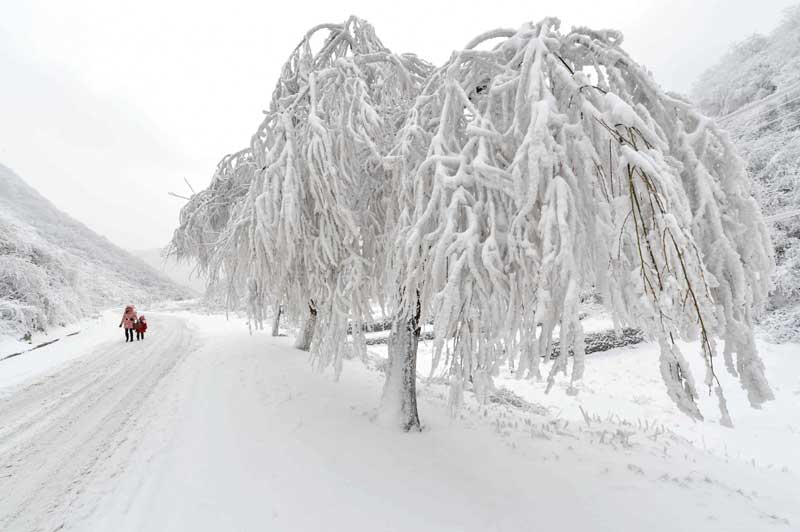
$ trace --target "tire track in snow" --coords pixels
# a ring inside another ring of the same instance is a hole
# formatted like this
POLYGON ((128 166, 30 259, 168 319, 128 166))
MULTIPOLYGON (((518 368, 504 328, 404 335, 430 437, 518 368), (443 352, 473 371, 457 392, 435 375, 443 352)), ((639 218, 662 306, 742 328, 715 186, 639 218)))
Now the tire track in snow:
POLYGON ((9 445, 21 438, 24 431, 33 428, 39 423, 58 418, 59 414, 75 407, 75 403, 85 399, 83 394, 86 390, 99 385, 117 375, 120 366, 124 363, 125 350, 119 348, 114 342, 98 347, 93 353, 70 364, 66 370, 59 370, 39 379, 32 383, 26 383, 5 400, 0 402, 0 420, 4 420, 0 429, 0 454, 4 453, 9 445), (55 390, 51 381, 57 380, 55 390))
POLYGON ((184 322, 178 318, 161 316, 159 327, 142 342, 101 345, 90 354, 62 368, 59 372, 38 378, 19 387, 9 396, 0 400, 0 530, 49 530, 67 528, 67 520, 79 519, 96 505, 96 497, 81 497, 90 485, 96 491, 94 484, 106 484, 102 489, 113 489, 114 478, 125 467, 126 459, 135 448, 148 421, 144 415, 147 400, 184 359, 192 347, 191 335, 184 322))

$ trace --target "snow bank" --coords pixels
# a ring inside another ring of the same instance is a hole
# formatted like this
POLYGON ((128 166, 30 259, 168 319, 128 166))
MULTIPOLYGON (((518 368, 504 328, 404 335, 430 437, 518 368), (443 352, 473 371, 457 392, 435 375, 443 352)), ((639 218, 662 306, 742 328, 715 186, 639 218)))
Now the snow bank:
POLYGON ((48 333, 38 333, 33 335, 30 343, 21 341, 11 337, 0 337, 0 398, 2 398, 4 391, 37 375, 50 371, 56 372, 62 367, 109 340, 113 336, 114 340, 122 340, 122 333, 117 334, 120 315, 118 311, 108 310, 63 327, 52 328, 48 333), (28 350, 40 344, 55 340, 59 341, 41 348, 8 358, 12 354, 28 350))

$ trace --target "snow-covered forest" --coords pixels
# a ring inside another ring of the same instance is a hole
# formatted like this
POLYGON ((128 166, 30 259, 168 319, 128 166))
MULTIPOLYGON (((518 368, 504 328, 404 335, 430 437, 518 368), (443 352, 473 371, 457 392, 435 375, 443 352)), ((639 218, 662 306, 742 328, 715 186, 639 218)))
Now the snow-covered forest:
POLYGON ((696 83, 693 95, 702 110, 728 131, 735 145, 748 164, 748 171, 753 180, 753 190, 764 212, 768 215, 777 266, 773 276, 774 287, 770 297, 770 307, 764 323, 776 341, 800 340, 800 5, 786 11, 782 23, 768 35, 754 35, 732 47, 719 63, 706 71, 696 83))
POLYGON ((110 305, 124 305, 128 300, 145 302, 188 297, 189 291, 164 278, 145 264, 60 211, 25 183, 7 167, 0 165, 0 336, 12 335, 16 337, 71 323, 110 305))
POLYGON ((216 289, 222 289, 231 303, 244 305, 257 327, 270 308, 301 324, 297 345, 310 350, 315 368, 340 372, 344 358, 365 355, 364 326, 379 317, 392 323, 382 410, 407 430, 421 427, 415 404, 416 355, 422 323, 432 323, 435 345, 432 372, 450 383, 450 405, 457 410, 466 388, 485 395, 501 367, 514 368, 518 377, 546 378, 548 390, 562 372, 574 383, 582 378, 586 337, 577 311, 581 302, 596 298, 611 315, 616 328, 639 327, 661 346, 660 371, 670 397, 688 416, 703 418, 695 402, 703 386, 716 395, 722 423, 731 423, 717 373, 723 368, 738 377, 754 407, 773 397, 753 340, 755 320, 766 302, 773 258, 766 226, 751 194, 745 166, 725 132, 682 97, 666 94, 650 74, 625 52, 619 32, 584 28, 562 31, 556 18, 478 35, 441 67, 385 48, 368 22, 352 17, 343 24, 323 24, 309 30, 285 63, 265 116, 246 149, 222 159, 208 189, 193 196, 184 209, 171 246, 174 255, 196 259, 216 289), (705 370, 699 385, 676 341, 698 339, 705 370), (560 352, 543 374, 540 363, 557 338, 560 352))

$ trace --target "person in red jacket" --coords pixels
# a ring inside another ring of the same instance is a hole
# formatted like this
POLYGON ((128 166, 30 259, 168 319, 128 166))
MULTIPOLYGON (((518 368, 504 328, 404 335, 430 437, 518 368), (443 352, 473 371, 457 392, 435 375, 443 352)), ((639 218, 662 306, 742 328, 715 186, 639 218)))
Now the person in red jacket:
POLYGON ((143 340, 145 331, 147 330, 147 323, 146 319, 144 315, 140 315, 135 325, 136 337, 137 341, 139 340, 143 340))
POLYGON ((126 306, 119 326, 124 327, 125 331, 126 342, 134 341, 134 329, 137 319, 137 315, 135 306, 131 305, 126 306))

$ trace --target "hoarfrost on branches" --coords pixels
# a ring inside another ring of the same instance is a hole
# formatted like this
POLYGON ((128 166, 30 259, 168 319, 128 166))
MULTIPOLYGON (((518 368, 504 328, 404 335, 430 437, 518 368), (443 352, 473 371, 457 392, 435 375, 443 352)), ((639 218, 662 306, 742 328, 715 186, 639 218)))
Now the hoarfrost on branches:
POLYGON ((252 255, 251 235, 248 226, 245 200, 257 170, 250 148, 226 155, 219 163, 208 188, 192 196, 187 204, 181 210, 179 227, 175 231, 167 252, 180 260, 192 258, 210 286, 206 296, 212 298, 221 294, 228 307, 237 307, 245 297, 250 320, 256 321, 263 308, 264 295, 259 289, 260 284, 255 276, 251 259, 252 255))
POLYGON ((385 231, 391 196, 384 161, 407 109, 430 67, 412 55, 395 55, 382 44, 369 24, 353 17, 341 25, 319 25, 308 32, 284 66, 269 109, 252 140, 251 149, 260 170, 250 188, 247 200, 259 279, 269 279, 273 298, 286 301, 288 314, 316 322, 311 347, 315 363, 321 367, 333 364, 338 374, 345 353, 348 321, 364 322, 372 319, 371 303, 378 295, 386 246, 385 231), (326 33, 321 49, 313 50, 312 41, 318 32, 326 33))
POLYGON ((409 106, 432 67, 411 54, 395 55, 380 42, 369 23, 352 17, 343 24, 326 24, 313 27, 296 47, 283 68, 266 115, 246 151, 251 160, 231 167, 227 159, 222 161, 210 189, 196 197, 183 210, 181 224, 172 242, 177 253, 198 258, 202 267, 208 269, 212 279, 225 278, 233 300, 240 299, 251 278, 276 306, 282 302, 289 317, 302 321, 304 331, 313 319, 313 355, 320 368, 333 363, 338 369, 345 354, 347 319, 363 322, 373 319, 370 302, 378 300, 386 243, 383 237, 393 206, 384 161, 409 106), (240 197, 221 185, 229 174, 246 188, 240 197), (317 50, 313 46, 321 34, 323 45, 317 50))
POLYGON ((774 246, 777 265, 773 277, 774 286, 770 295, 768 313, 764 321, 772 337, 777 340, 786 341, 800 338, 800 215, 795 214, 800 205, 800 95, 800 6, 786 10, 783 22, 768 36, 756 35, 732 48, 717 65, 705 72, 695 87, 694 94, 703 111, 714 117, 720 125, 729 130, 732 139, 747 161, 748 170, 753 178, 754 192, 764 210, 774 216, 775 220, 769 223, 774 246))
POLYGON ((706 368, 703 383, 717 394, 723 423, 731 423, 716 375, 720 339, 726 368, 739 376, 754 407, 772 397, 752 337, 754 313, 765 303, 772 260, 765 224, 749 190, 747 175, 726 134, 683 99, 666 93, 620 47, 622 36, 616 31, 579 28, 563 33, 554 17, 513 30, 499 29, 480 35, 437 70, 415 56, 394 54, 383 46, 369 24, 353 17, 343 24, 323 24, 309 31, 287 60, 265 116, 247 149, 222 161, 209 190, 196 195, 184 209, 173 242, 176 253, 195 256, 234 300, 246 301, 252 315, 262 305, 283 306, 290 318, 303 323, 302 344, 310 343, 314 366, 340 369, 351 343, 357 353, 366 348, 363 327, 379 304, 392 322, 385 397, 406 430, 420 427, 415 405, 416 353, 421 323, 433 322, 435 351, 434 370, 448 378, 455 408, 468 385, 481 395, 491 394, 492 378, 502 364, 512 364, 520 377, 542 377, 541 361, 557 340, 560 352, 545 375, 550 388, 572 357, 571 383, 582 377, 585 338, 578 311, 582 294, 598 293, 619 327, 640 326, 661 345, 660 367, 670 396, 684 412, 699 419, 698 387, 676 340, 697 338, 706 368), (324 34, 321 48, 312 46, 324 34))
MULTIPOLYGON (((403 161, 396 178, 403 183, 396 255, 402 305, 415 305, 413 294, 419 294, 424 317, 432 316, 435 327, 435 366, 447 351, 447 368, 456 398, 465 384, 495 373, 502 362, 516 361, 518 375, 540 376, 539 362, 559 332, 561 353, 547 373, 548 389, 557 373, 567 371, 568 350, 575 351, 571 380, 582 377, 584 335, 576 310, 582 290, 598 290, 620 326, 641 326, 661 344, 661 370, 670 395, 684 412, 700 419, 695 381, 675 339, 699 337, 706 366, 705 385, 719 389, 715 372, 716 338, 724 339, 727 367, 738 372, 754 407, 772 396, 753 342, 751 309, 764 303, 771 258, 761 214, 749 194, 746 172, 724 134, 683 100, 668 95, 619 47, 621 35, 613 31, 595 31, 580 28, 561 34, 557 18, 511 30, 497 30, 478 37, 434 73, 409 114, 396 151, 403 161)), ((730 423, 721 393, 718 389, 723 422, 730 423)))

